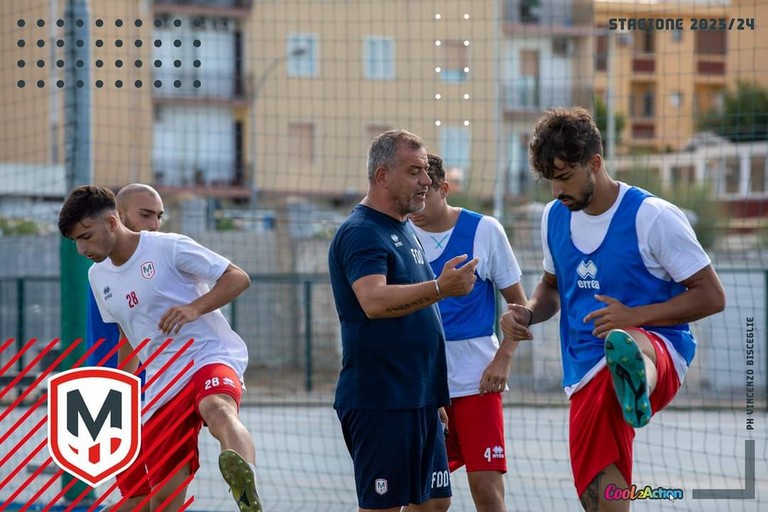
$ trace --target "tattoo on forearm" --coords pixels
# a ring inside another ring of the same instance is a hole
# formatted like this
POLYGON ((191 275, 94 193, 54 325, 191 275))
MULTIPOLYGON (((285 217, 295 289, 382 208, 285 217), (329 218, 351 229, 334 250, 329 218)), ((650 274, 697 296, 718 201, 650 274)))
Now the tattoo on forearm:
POLYGON ((599 492, 601 479, 606 472, 600 472, 593 480, 579 498, 582 506, 586 512, 598 512, 600 500, 599 492))
POLYGON ((395 312, 400 312, 406 310, 412 309, 414 307, 423 305, 428 303, 432 301, 432 299, 427 297, 423 297, 415 300, 409 303, 403 304, 397 306, 391 307, 386 309, 386 312, 390 313, 395 312))

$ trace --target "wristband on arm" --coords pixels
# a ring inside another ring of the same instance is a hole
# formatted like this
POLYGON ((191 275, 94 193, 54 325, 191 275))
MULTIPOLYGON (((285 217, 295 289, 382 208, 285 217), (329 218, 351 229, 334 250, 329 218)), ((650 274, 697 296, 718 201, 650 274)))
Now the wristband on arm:
POLYGON ((533 319, 533 314, 532 310, 527 307, 524 307, 524 308, 529 314, 529 320, 527 326, 528 327, 530 327, 531 324, 533 319))

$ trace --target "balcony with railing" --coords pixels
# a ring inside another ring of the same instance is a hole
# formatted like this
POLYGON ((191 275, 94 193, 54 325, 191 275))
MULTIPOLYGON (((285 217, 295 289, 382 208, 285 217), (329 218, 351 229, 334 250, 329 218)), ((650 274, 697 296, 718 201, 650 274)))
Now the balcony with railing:
POLYGON ((655 139, 656 137, 656 123, 655 119, 645 118, 632 118, 630 121, 630 137, 636 141, 655 139))
POLYGON ((730 33, 726 31, 695 31, 694 48, 694 53, 696 74, 695 77, 697 81, 702 81, 720 83, 724 83, 727 69, 726 63, 727 55, 727 39, 730 33))
POLYGON ((656 110, 656 95, 653 87, 646 86, 634 89, 630 94, 629 115, 629 134, 631 139, 630 144, 634 142, 643 145, 656 138, 657 121, 655 112, 656 110))
POLYGON ((502 101, 505 114, 513 114, 531 112, 539 112, 548 108, 562 106, 579 105, 589 108, 592 104, 593 88, 586 86, 545 86, 538 83, 506 84, 502 85, 502 101))
POLYGON ((633 73, 641 75, 651 75, 655 74, 656 68, 656 59, 654 54, 635 54, 632 58, 632 69, 633 73))
POLYGON ((224 74, 207 71, 194 70, 186 71, 160 69, 155 71, 153 79, 153 96, 156 101, 175 102, 221 102, 248 103, 253 94, 253 81, 251 75, 224 74))
POLYGON ((573 12, 574 2, 566 0, 505 0, 503 4, 503 17, 505 22, 515 24, 527 24, 534 25, 541 24, 550 25, 557 24, 569 26, 573 24, 573 12))
POLYGON ((208 15, 238 17, 245 17, 249 15, 253 6, 253 0, 154 0, 154 9, 155 13, 174 13, 195 15, 199 15, 203 16, 208 15))
POLYGON ((244 180, 244 168, 234 160, 229 159, 203 158, 199 159, 179 158, 161 155, 155 155, 152 160, 155 185, 166 189, 176 188, 193 189, 216 189, 234 191, 241 195, 247 195, 244 180))
POLYGON ((713 55, 696 55, 696 70, 695 79, 697 82, 718 83, 726 84, 726 75, 727 65, 725 56, 713 55))
POLYGON ((566 35, 572 33, 576 36, 581 29, 586 31, 581 35, 587 35, 592 30, 593 18, 593 9, 589 0, 505 0, 502 7, 503 25, 506 32, 510 35, 517 33, 523 27, 528 35, 532 32, 541 33, 566 35))

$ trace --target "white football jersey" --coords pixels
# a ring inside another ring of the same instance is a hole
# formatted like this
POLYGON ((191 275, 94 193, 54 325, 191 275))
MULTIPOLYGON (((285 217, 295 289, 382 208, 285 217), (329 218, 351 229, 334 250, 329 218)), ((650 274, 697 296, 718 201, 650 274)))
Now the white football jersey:
MULTIPOLYGON (((481 218, 474 236, 473 249, 473 256, 480 259, 476 267, 476 273, 480 279, 491 280, 498 289, 504 289, 514 285, 520 281, 522 276, 521 270, 502 225, 497 219, 486 215, 481 218)), ((483 373, 495 356, 499 346, 499 341, 496 335, 492 335, 462 340, 446 340, 446 353, 450 397, 455 398, 480 394, 479 384, 483 373)), ((453 233, 454 226, 447 231, 438 233, 425 231, 409 221, 423 247, 428 260, 432 262, 441 256, 453 233)), ((434 269, 438 275, 443 269, 434 269)))
POLYGON ((204 293, 208 286, 216 282, 230 264, 227 259, 197 243, 185 235, 142 231, 137 248, 128 261, 116 267, 109 258, 89 268, 89 280, 104 322, 117 322, 135 348, 146 338, 151 340, 138 354, 142 362, 148 361, 164 341, 173 336, 173 340, 147 367, 147 382, 156 377, 145 393, 145 404, 150 404, 161 391, 178 376, 189 361, 194 361, 194 366, 175 382, 152 407, 143 414, 144 422, 160 407, 178 393, 191 378, 196 370, 207 364, 222 363, 234 369, 242 380, 248 361, 247 347, 238 334, 232 329, 219 309, 182 326, 178 334, 165 335, 158 327, 161 317, 172 307, 190 304, 204 293), (165 370, 159 371, 190 338, 194 340, 184 353, 165 370))

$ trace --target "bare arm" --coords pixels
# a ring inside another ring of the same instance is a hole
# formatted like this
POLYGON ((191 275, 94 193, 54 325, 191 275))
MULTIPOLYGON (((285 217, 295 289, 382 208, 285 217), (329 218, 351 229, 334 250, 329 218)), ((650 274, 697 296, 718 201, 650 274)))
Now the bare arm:
POLYGON ((709 265, 681 283, 688 289, 686 291, 663 303, 647 305, 636 308, 639 319, 638 325, 645 325, 664 326, 692 322, 722 311, 725 307, 725 293, 718 276, 711 265, 709 265))
POLYGON ((560 310, 560 300, 557 285, 557 277, 545 271, 535 289, 531 298, 525 306, 518 303, 512 303, 508 305, 509 310, 503 314, 500 322, 505 338, 520 340, 526 339, 531 340, 533 336, 528 327, 533 324, 548 320, 560 310))
POLYGON ((476 278, 474 272, 478 259, 473 259, 460 268, 455 268, 468 257, 464 255, 449 260, 445 265, 441 274, 437 279, 414 284, 402 285, 388 285, 384 274, 372 274, 359 278, 352 284, 352 288, 363 310, 368 318, 373 319, 402 317, 431 305, 444 297, 465 295, 471 291, 476 278))
MULTIPOLYGON (((479 391, 481 395, 490 392, 500 392, 505 389, 510 371, 514 353, 520 341, 511 337, 504 336, 501 341, 500 345, 493 359, 488 365, 481 376, 479 387, 479 391)), ((511 286, 500 290, 507 303, 522 304, 526 303, 526 297, 522 284, 519 282, 511 286)))
POLYGON ((594 335, 603 338, 612 329, 636 326, 666 326, 695 321, 723 310, 725 306, 725 294, 720 281, 712 266, 708 265, 681 283, 688 289, 682 293, 664 302, 634 307, 628 307, 612 297, 598 295, 595 297, 608 305, 585 316, 584 322, 595 320, 594 335))
POLYGON ((526 307, 533 313, 530 324, 543 322, 553 317, 560 309, 560 299, 557 284, 557 276, 545 271, 526 307))
POLYGON ((247 273, 235 265, 231 263, 209 291, 187 305, 172 307, 164 314, 159 323, 159 328, 167 334, 173 331, 177 334, 183 325, 195 320, 201 316, 217 309, 229 303, 250 286, 250 279, 247 273))
MULTIPOLYGON (((527 300, 522 284, 519 282, 514 285, 504 289, 500 290, 500 292, 504 298, 507 304, 525 304, 527 300)), ((510 361, 520 341, 512 338, 503 337, 499 349, 496 354, 496 358, 503 357, 508 357, 510 361)))

